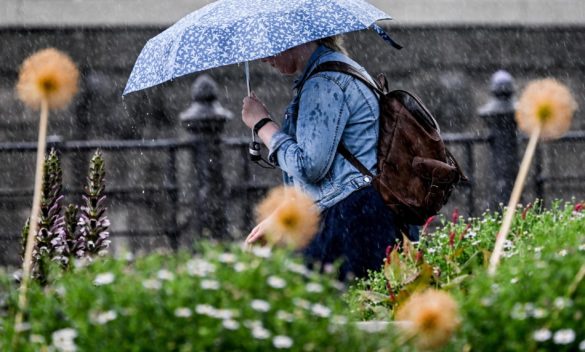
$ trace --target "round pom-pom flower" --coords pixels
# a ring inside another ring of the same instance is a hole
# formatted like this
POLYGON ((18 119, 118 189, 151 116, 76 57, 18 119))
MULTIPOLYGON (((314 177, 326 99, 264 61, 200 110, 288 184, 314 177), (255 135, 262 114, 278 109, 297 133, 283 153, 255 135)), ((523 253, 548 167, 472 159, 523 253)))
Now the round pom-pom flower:
POLYGON ((554 139, 563 135, 570 127, 573 114, 577 108, 577 104, 570 91, 567 87, 555 79, 548 78, 530 82, 523 91, 518 101, 516 113, 516 120, 520 129, 527 134, 531 134, 538 128, 542 129, 540 135, 542 139, 554 139))
POLYGON ((424 350, 436 349, 441 347, 448 343, 459 324, 458 307, 454 299, 447 293, 443 291, 432 289, 428 289, 423 292, 415 293, 399 308, 396 314, 396 320, 406 323, 400 327, 408 338, 413 338, 415 344, 419 349, 424 350))
POLYGON ((266 240, 272 244, 284 244, 296 249, 306 246, 311 240, 318 230, 319 218, 319 211, 312 198, 301 190, 295 187, 287 187, 281 186, 271 190, 268 195, 257 207, 258 221, 269 220, 266 229, 266 240))
POLYGON ((19 98, 29 107, 35 109, 40 109, 42 102, 46 101, 49 109, 63 109, 70 103, 73 97, 78 92, 78 85, 79 71, 69 56, 53 48, 49 48, 38 51, 26 59, 23 63, 20 69, 19 78, 16 88, 19 98))

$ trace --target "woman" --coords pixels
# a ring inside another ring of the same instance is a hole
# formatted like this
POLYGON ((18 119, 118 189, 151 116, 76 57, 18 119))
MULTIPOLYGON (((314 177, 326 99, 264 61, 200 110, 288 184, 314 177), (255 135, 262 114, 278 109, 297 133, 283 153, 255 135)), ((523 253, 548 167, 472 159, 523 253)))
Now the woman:
MULTIPOLYGON (((376 175, 379 105, 377 95, 364 84, 351 76, 338 72, 321 72, 311 75, 311 71, 319 64, 328 61, 340 61, 350 64, 371 78, 361 66, 345 55, 339 38, 333 37, 300 45, 275 56, 262 59, 283 74, 288 75, 300 74, 294 85, 295 95, 286 111, 282 127, 272 120, 265 106, 253 93, 243 100, 242 119, 245 124, 256 131, 259 137, 269 148, 269 160, 283 170, 285 183, 299 187, 313 197, 321 210, 321 224, 319 232, 303 252, 309 262, 330 263, 342 258, 339 275, 343 279, 366 276, 368 270, 379 270, 385 256, 386 247, 397 244, 401 236, 395 225, 394 215, 386 206, 378 193, 370 183, 371 179, 364 176, 337 151, 338 144, 342 142, 372 173, 376 175)), ((246 238, 246 243, 254 243, 264 236, 265 222, 260 222, 246 238)))

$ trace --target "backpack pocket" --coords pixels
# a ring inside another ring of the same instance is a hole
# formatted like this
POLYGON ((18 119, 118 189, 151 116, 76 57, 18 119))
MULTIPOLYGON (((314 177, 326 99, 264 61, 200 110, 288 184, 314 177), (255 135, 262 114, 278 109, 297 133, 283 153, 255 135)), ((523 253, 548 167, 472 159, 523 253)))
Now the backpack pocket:
POLYGON ((431 210, 438 211, 447 201, 455 183, 457 183, 460 177, 460 174, 457 168, 444 162, 434 159, 424 158, 416 156, 413 160, 412 167, 415 174, 423 179, 428 188, 420 191, 425 192, 424 199, 425 207, 431 210))

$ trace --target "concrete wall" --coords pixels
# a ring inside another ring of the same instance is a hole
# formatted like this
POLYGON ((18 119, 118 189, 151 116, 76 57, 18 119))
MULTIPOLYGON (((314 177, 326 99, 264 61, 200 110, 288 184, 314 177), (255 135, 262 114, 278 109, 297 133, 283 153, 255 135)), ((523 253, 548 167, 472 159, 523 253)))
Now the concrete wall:
MULTIPOLYGON (((562 80, 573 90, 580 106, 585 108, 585 61, 585 27, 582 1, 459 1, 433 0, 429 1, 393 1, 389 12, 399 19, 385 28, 405 47, 401 52, 390 48, 371 32, 351 33, 346 39, 350 54, 372 73, 385 72, 394 88, 405 88, 417 92, 434 112, 444 132, 475 132, 479 135, 488 132, 475 110, 489 99, 489 78, 497 69, 506 69, 515 77, 517 89, 522 88, 528 80, 549 76, 562 80), (513 12, 502 11, 503 3, 513 12)), ((70 54, 82 71, 82 89, 72 106, 64 111, 51 114, 49 133, 61 135, 65 140, 183 138, 186 134, 177 117, 190 105, 190 86, 198 73, 122 98, 121 94, 135 59, 146 41, 182 15, 189 2, 176 0, 171 10, 153 1, 126 1, 2 0, 0 8, 0 142, 36 141, 37 115, 23 107, 13 93, 20 63, 30 54, 45 47, 53 46, 70 54)), ((120 159, 106 154, 109 186, 162 184, 166 157, 135 153, 120 159)), ((235 116, 226 127, 225 136, 248 136, 249 132, 239 119, 242 98, 246 93, 242 66, 234 65, 206 71, 219 85, 219 99, 235 116)), ((150 202, 138 201, 129 207, 114 200, 110 205, 113 230, 122 231, 131 227, 150 228, 164 227, 166 218, 161 216, 166 199, 160 198, 150 202)), ((253 62, 251 66, 252 86, 277 118, 290 98, 291 79, 280 76, 260 63, 253 62)), ((0 155, 0 189, 29 189, 33 179, 34 155, 30 153, 24 156, 0 155)), ((579 166, 585 158, 585 147, 572 145, 545 149, 545 175, 585 176, 579 166)), ((30 197, 24 197, 15 203, 1 202, 0 207, 0 235, 16 235, 28 215, 30 197)), ((485 162, 486 147, 473 149, 477 173, 474 179, 477 190, 474 199, 476 209, 484 209, 486 196, 494 190, 486 176, 492 167, 485 162)), ((83 154, 65 162, 65 182, 70 187, 81 188, 89 155, 83 154)), ((585 199, 585 190, 580 183, 567 186, 547 186, 548 197, 585 199)), ((254 183, 278 184, 280 178, 278 173, 254 168, 254 183)), ((226 177, 232 185, 241 179, 241 163, 237 160, 226 160, 226 177)), ((455 194, 446 212, 457 206, 464 215, 467 210, 463 194, 455 194)), ((0 253, 9 253, 14 260, 18 254, 18 243, 0 244, 0 253)), ((138 248, 168 244, 164 237, 139 242, 138 248)), ((582 107, 572 125, 572 130, 585 129, 582 107)), ((181 200, 185 204, 204 201, 187 192, 181 200)), ((246 230, 239 222, 229 230, 236 237, 246 230)), ((179 181, 191 188, 196 187, 188 176, 179 181)), ((533 182, 527 186, 526 199, 533 198, 533 182)), ((179 164, 189 164, 188 156, 179 156, 179 164)), ((459 159, 463 160, 462 150, 453 150, 459 159)), ((187 205, 182 218, 192 216, 187 205)), ((230 203, 229 213, 239 205, 230 203)))
MULTIPOLYGON (((583 24, 585 20, 585 3, 581 0, 391 0, 370 0, 369 2, 390 14, 398 25, 446 24, 547 25, 564 25, 583 24)), ((0 4, 0 26, 43 26, 64 25, 71 26, 134 25, 169 25, 186 14, 213 1, 210 0, 174 0, 170 1, 148 0, 3 0, 0 4)))

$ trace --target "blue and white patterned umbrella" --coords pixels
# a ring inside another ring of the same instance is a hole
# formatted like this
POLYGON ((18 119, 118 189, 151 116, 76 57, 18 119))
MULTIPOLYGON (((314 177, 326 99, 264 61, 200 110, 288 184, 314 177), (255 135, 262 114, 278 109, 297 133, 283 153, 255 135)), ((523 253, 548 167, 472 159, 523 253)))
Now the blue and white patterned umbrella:
POLYGON ((216 67, 249 61, 271 56, 303 43, 338 34, 372 28, 387 40, 391 41, 374 22, 384 19, 392 19, 389 15, 363 0, 218 0, 188 15, 155 37, 149 40, 141 52, 132 71, 123 94, 147 88, 192 73, 216 67))

